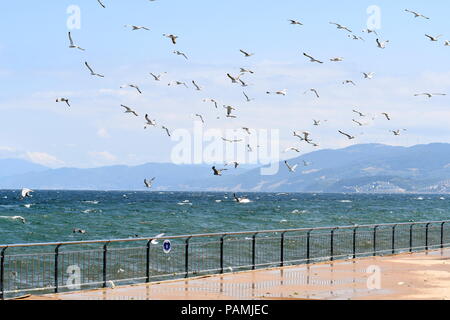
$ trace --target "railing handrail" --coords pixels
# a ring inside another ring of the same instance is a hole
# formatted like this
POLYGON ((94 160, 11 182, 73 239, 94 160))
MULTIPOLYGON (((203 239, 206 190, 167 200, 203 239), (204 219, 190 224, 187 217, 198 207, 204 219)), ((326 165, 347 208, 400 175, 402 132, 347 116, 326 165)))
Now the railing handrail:
MULTIPOLYGON (((252 231, 211 233, 203 234, 168 236, 164 236, 163 239, 184 239, 189 238, 212 237, 218 237, 234 235, 274 233, 284 232, 282 233, 295 232, 301 232, 303 231, 308 232, 322 230, 332 230, 361 228, 387 227, 407 225, 434 224, 445 223, 450 222, 450 220, 442 220, 440 221, 433 221, 413 222, 397 223, 375 224, 343 226, 307 228, 291 229, 278 229, 272 230, 252 231)), ((104 243, 132 242, 143 241, 149 241, 155 239, 155 237, 145 237, 141 238, 112 239, 104 240, 94 240, 72 241, 58 242, 36 243, 14 244, 10 244, 0 245, 0 248, 29 247, 54 246, 89 244, 104 243)))

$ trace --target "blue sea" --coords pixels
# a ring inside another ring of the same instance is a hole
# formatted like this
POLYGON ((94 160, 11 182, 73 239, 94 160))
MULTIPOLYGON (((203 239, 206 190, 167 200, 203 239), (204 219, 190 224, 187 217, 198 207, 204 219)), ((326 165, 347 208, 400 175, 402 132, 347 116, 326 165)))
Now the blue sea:
POLYGON ((20 190, 2 190, 0 194, 0 244, 45 242, 138 237, 150 237, 162 233, 168 235, 182 235, 204 233, 302 228, 308 227, 331 226, 437 220, 447 220, 450 216, 450 195, 349 194, 255 193, 239 193, 238 197, 247 197, 250 201, 246 203, 235 203, 232 193, 214 192, 156 192, 112 191, 46 191, 36 190, 31 198, 20 200, 20 190), (74 228, 84 229, 86 234, 72 233, 74 228), (26 223, 12 219, 15 215, 25 218, 26 223))

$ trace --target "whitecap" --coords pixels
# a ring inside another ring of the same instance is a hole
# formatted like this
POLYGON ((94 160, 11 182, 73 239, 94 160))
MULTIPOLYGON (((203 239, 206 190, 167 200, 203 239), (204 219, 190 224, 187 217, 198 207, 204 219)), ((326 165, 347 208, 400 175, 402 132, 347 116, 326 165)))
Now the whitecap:
POLYGON ((344 203, 350 203, 353 201, 349 200, 339 200, 339 202, 344 203))
POLYGON ((416 200, 424 200, 424 198, 422 197, 417 197, 416 200))
POLYGON ((24 204, 24 207, 27 208, 31 208, 32 204, 24 204))
POLYGON ((192 205, 192 203, 187 202, 189 203, 184 202, 180 202, 176 204, 181 205, 192 205))
POLYGON ((222 202, 222 200, 215 200, 216 203, 218 203, 222 202))
POLYGON ((284 223, 288 221, 286 219, 282 219, 280 222, 280 223, 284 223))
POLYGON ((96 201, 83 201, 83 202, 91 204, 97 204, 100 202, 98 201, 94 200, 96 201))
POLYGON ((241 203, 251 203, 252 201, 248 199, 242 199, 238 202, 241 203))

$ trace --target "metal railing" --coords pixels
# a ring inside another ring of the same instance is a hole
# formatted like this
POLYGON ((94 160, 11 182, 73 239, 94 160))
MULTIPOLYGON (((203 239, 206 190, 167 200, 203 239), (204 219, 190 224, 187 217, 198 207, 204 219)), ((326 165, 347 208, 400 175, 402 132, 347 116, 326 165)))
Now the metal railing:
POLYGON ((433 221, 405 223, 274 230, 170 236, 159 239, 143 238, 22 244, 0 245, 0 299, 27 293, 55 293, 74 290, 107 287, 110 281, 121 284, 128 284, 157 281, 210 274, 215 274, 260 268, 283 266, 351 258, 427 250, 447 247, 450 242, 450 232, 446 232, 449 221, 433 221), (171 250, 163 250, 162 242, 170 240, 171 250))

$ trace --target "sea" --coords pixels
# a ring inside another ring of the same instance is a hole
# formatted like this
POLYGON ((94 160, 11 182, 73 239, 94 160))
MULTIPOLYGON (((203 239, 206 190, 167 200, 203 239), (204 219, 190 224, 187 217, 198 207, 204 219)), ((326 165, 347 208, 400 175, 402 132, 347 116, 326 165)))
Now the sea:
POLYGON ((53 191, 35 190, 30 198, 20 199, 20 190, 0 190, 0 244, 90 240, 121 239, 133 237, 150 237, 163 233, 167 236, 206 233, 304 228, 330 226, 339 226, 386 223, 448 220, 450 216, 450 195, 427 194, 327 194, 281 193, 239 193, 238 197, 244 197, 249 200, 237 203, 230 192, 181 192, 129 191, 53 191), (74 229, 82 229, 86 233, 73 233, 74 229), (16 217, 24 217, 25 223, 16 217))

